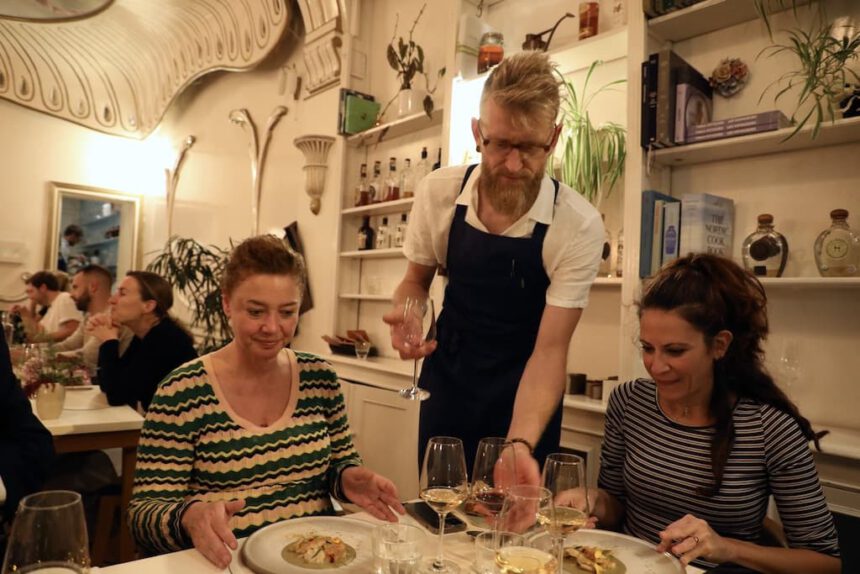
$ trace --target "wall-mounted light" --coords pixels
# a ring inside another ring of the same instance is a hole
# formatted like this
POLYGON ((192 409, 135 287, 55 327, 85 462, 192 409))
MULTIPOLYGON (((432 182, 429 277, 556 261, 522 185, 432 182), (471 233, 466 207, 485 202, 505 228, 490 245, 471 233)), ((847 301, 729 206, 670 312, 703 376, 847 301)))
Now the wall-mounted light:
POLYGON ((165 168, 167 198, 166 202, 167 218, 167 238, 170 239, 172 235, 174 205, 179 176, 187 153, 197 140, 194 135, 188 135, 183 141, 182 146, 179 151, 173 169, 165 168))
POLYGON ((294 139, 294 145, 303 152, 305 159, 304 171, 306 176, 305 189, 311 199, 310 210, 315 214, 319 213, 321 206, 321 196, 325 187, 325 176, 327 168, 327 157, 330 149, 335 140, 335 137, 320 135, 306 135, 294 139))

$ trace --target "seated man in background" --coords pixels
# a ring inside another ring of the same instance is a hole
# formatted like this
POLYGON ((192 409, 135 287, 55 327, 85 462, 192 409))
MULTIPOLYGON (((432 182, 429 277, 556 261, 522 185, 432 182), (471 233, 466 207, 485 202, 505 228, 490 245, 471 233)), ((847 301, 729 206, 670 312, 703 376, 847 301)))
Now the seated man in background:
POLYGON ((12 307, 12 313, 18 313, 22 320, 27 338, 30 342, 55 342, 62 341, 75 332, 82 320, 82 315, 75 305, 74 301, 69 293, 60 291, 58 280, 54 274, 48 271, 39 271, 26 280, 26 292, 30 302, 30 306, 16 305, 12 307), (37 305, 49 308, 40 320, 36 311, 37 305))
MULTIPOLYGON (((109 312, 112 280, 110 272, 103 267, 96 265, 89 265, 77 271, 72 280, 71 296, 78 310, 85 314, 85 320, 80 323, 76 331, 70 336, 56 345, 56 350, 80 356, 91 373, 95 373, 98 362, 99 349, 101 341, 86 330, 86 319, 100 313, 109 312)), ((123 353, 130 343, 133 336, 130 330, 122 326, 119 330, 119 355, 123 353)))
POLYGON ((33 413, 19 383, 13 374, 9 352, 4 332, 0 329, 0 555, 4 554, 6 529, 13 517, 20 499, 26 495, 39 489, 53 458, 53 444, 51 435, 33 413))

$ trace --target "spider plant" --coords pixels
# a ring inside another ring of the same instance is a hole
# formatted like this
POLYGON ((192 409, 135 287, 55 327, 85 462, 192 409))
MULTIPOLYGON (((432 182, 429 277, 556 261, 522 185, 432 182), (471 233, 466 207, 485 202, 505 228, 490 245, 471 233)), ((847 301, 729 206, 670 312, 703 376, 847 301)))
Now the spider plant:
POLYGON ((558 168, 561 181, 573 188, 598 208, 604 196, 608 196, 615 184, 622 177, 626 153, 626 129, 617 123, 609 122, 595 126, 591 120, 588 109, 594 98, 627 80, 621 79, 610 82, 589 93, 589 84, 594 70, 603 62, 595 60, 589 68, 579 92, 573 82, 557 71, 562 87, 560 122, 563 126, 560 138, 560 158, 551 156, 547 164, 547 172, 553 176, 558 168), (560 163, 557 169, 555 161, 560 163))

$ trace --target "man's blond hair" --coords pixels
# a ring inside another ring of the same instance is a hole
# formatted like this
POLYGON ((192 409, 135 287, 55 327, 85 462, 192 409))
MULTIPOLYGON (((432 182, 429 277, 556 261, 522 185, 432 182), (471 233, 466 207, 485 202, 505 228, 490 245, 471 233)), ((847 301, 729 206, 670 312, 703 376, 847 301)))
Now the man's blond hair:
POLYGON ((513 121, 524 126, 530 125, 534 120, 554 123, 559 111, 560 101, 559 88, 560 84, 552 63, 544 52, 536 51, 524 51, 504 59, 490 74, 483 89, 481 100, 481 109, 489 99, 511 113, 513 121))

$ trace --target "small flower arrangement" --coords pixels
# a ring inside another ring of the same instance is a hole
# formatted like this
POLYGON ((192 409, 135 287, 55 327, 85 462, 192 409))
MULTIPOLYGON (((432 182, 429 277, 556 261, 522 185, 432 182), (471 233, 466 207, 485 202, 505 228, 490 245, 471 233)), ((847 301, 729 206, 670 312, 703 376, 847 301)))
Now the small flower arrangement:
POLYGON ((746 85, 749 75, 749 69, 747 65, 738 58, 725 58, 720 63, 713 71, 709 79, 709 83, 715 90, 718 93, 724 97, 730 97, 736 94, 746 85))
POLYGON ((21 381, 24 392, 28 398, 33 398, 42 386, 61 384, 65 386, 79 386, 91 384, 90 372, 79 357, 56 357, 55 353, 49 351, 42 357, 33 357, 26 360, 21 368, 21 381))

